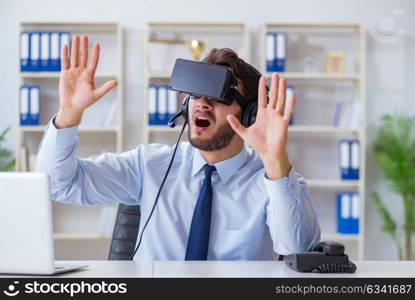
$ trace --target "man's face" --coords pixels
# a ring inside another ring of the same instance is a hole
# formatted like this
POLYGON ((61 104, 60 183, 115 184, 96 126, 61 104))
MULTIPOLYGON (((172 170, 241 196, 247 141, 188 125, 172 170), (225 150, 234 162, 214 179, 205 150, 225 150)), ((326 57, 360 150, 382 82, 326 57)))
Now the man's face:
POLYGON ((231 141, 235 134, 225 117, 230 114, 235 115, 239 120, 241 115, 241 107, 233 100, 231 105, 227 105, 214 100, 210 100, 204 97, 189 100, 189 126, 188 137, 191 144, 198 149, 205 151, 211 151, 220 150, 226 147, 231 141))

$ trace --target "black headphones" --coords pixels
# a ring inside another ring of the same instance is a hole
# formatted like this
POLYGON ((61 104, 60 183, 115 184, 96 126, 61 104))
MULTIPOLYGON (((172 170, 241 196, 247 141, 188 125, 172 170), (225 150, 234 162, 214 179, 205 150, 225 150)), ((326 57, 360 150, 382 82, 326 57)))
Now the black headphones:
MULTIPOLYGON (((241 123, 244 127, 248 127, 255 123, 258 108, 258 104, 257 99, 250 99, 246 107, 242 109, 241 123)), ((188 115, 189 111, 188 107, 191 96, 189 95, 183 99, 181 106, 181 110, 176 113, 168 122, 168 126, 175 127, 175 123, 173 121, 180 116, 184 116, 183 117, 188 124, 188 115)), ((257 76, 259 80, 262 75, 258 70, 251 65, 245 62, 249 70, 257 76)), ((267 93, 269 89, 267 85, 267 93)))

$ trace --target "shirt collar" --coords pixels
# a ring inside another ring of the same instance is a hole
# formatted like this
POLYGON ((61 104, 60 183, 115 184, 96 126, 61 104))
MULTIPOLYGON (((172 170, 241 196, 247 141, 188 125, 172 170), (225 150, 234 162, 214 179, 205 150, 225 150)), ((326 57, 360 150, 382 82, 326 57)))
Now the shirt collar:
MULTIPOLYGON (((248 156, 248 152, 244 146, 241 151, 237 154, 232 157, 220 162, 214 164, 221 180, 225 184, 233 176, 246 161, 248 156)), ((192 169, 192 176, 194 176, 202 169, 204 165, 208 163, 201 154, 199 150, 195 149, 195 152, 193 156, 192 169)))

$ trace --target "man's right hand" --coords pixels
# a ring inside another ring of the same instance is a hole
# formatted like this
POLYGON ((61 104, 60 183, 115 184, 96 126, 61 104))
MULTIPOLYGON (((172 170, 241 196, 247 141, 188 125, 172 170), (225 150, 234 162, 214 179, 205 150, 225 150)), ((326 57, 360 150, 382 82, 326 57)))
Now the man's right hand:
POLYGON ((72 41, 70 64, 68 58, 68 45, 64 45, 62 49, 62 60, 59 87, 60 106, 59 111, 55 119, 54 123, 57 128, 65 128, 78 125, 81 121, 83 113, 87 108, 96 102, 118 84, 115 80, 107 81, 101 87, 96 88, 94 84, 94 77, 99 59, 100 46, 96 43, 93 45, 92 56, 88 64, 88 37, 74 35, 72 41))

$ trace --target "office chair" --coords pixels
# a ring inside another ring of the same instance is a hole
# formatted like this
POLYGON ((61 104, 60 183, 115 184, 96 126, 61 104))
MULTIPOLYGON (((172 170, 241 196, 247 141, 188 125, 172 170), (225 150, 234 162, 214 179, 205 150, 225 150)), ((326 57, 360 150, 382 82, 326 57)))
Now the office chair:
MULTIPOLYGON (((113 233, 108 260, 130 260, 133 253, 136 242, 138 235, 139 226, 141 217, 140 209, 140 205, 131 205, 119 204, 115 223, 113 233)), ((277 260, 283 260, 284 256, 279 254, 277 260)))
POLYGON ((114 227, 112 239, 109 253, 108 260, 130 260, 133 253, 137 238, 141 216, 140 209, 140 205, 126 205, 120 203, 118 206, 117 215, 114 227))

